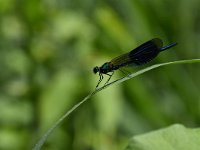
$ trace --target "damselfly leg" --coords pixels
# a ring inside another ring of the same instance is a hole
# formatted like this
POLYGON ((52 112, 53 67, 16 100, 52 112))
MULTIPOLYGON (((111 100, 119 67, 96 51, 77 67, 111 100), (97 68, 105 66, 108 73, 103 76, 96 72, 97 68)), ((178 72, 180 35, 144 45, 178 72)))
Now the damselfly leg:
POLYGON ((112 71, 112 74, 108 74, 108 73, 104 75, 108 75, 109 77, 107 81, 106 81, 104 85, 106 85, 110 80, 114 73, 114 71, 112 71))
POLYGON ((130 72, 125 69, 120 68, 119 70, 124 74, 127 75, 131 73, 132 72, 130 72))
POLYGON ((102 80, 103 80, 103 76, 100 72, 99 74, 99 78, 100 76, 98 83, 96 87, 97 88, 102 80))

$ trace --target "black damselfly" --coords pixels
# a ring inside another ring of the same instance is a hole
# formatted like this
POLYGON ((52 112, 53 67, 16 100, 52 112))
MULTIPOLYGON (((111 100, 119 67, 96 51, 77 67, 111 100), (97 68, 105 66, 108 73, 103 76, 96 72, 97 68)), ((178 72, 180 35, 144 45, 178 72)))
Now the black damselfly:
POLYGON ((149 62, 155 58, 159 53, 172 47, 176 45, 178 43, 173 43, 169 45, 163 47, 163 43, 161 39, 157 38, 155 38, 151 40, 146 42, 134 49, 127 53, 121 55, 113 59, 109 62, 104 63, 101 67, 95 66, 97 67, 94 67, 93 71, 96 75, 97 72, 99 72, 99 76, 100 78, 98 83, 96 87, 97 88, 102 80, 103 80, 103 74, 108 75, 109 77, 105 84, 107 84, 111 78, 114 73, 114 70, 117 70, 123 67, 131 65, 135 65, 138 66, 143 65, 149 62), (110 72, 111 72, 111 74, 107 74, 110 72))

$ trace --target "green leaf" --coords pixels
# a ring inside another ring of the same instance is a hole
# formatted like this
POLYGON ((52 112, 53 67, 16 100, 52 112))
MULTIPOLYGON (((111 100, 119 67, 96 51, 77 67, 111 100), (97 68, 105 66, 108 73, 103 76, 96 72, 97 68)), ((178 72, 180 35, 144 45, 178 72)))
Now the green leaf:
POLYGON ((184 127, 183 125, 176 124, 169 127, 155 131, 145 134, 136 136, 132 138, 130 142, 125 150, 199 150, 200 148, 200 128, 196 129, 192 129, 184 127))

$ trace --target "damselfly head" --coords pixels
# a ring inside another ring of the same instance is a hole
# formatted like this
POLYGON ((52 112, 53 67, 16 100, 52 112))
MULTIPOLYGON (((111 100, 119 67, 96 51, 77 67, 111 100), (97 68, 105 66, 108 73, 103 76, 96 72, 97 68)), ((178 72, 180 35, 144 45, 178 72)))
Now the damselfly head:
POLYGON ((96 74, 98 71, 99 73, 99 67, 97 66, 93 68, 93 72, 96 74))

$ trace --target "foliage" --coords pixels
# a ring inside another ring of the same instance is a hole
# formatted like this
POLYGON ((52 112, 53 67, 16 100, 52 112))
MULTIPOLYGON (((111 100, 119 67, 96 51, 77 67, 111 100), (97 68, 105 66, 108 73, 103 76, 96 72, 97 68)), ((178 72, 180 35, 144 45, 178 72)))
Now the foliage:
POLYGON ((147 134, 136 136, 132 138, 130 142, 128 148, 127 146, 126 150, 160 150, 161 146, 162 148, 162 150, 189 150, 187 149, 193 150, 197 150, 199 149, 200 137, 200 130, 199 128, 195 129, 190 129, 178 124, 177 124, 167 128, 156 131, 151 132, 147 134))
MULTIPOLYGON (((59 124, 61 124, 64 120, 65 119, 77 109, 84 103, 88 100, 94 95, 98 92, 105 89, 106 88, 114 84, 118 84, 135 77, 146 72, 159 67, 166 66, 174 64, 179 64, 196 63, 200 63, 200 59, 195 59, 193 60, 185 60, 170 62, 159 64, 153 65, 137 72, 130 74, 120 79, 114 81, 110 83, 108 83, 103 86, 99 88, 97 88, 91 93, 82 100, 75 105, 62 116, 53 124, 51 128, 49 128, 45 134, 42 137, 36 144, 33 149, 36 150, 40 150, 51 133, 57 128, 59 124)), ((176 136, 175 137, 176 139, 176 136)))
MULTIPOLYGON (((19 150, 30 149, 44 132, 62 115, 92 90, 94 89, 99 78, 92 73, 92 68, 105 62, 116 56, 128 51, 140 44, 155 37, 160 37, 166 45, 171 42, 179 42, 178 46, 160 55, 149 65, 177 60, 200 58, 199 25, 200 18, 199 9, 200 0, 186 0, 178 1, 166 0, 162 1, 154 0, 149 1, 139 0, 125 0, 121 1, 107 0, 98 1, 88 0, 0 0, 0 111, 0 149, 19 150)), ((197 64, 168 67, 150 72, 120 85, 112 87, 93 97, 94 101, 87 103, 72 115, 50 136, 44 145, 44 149, 52 150, 57 149, 97 149, 123 149, 130 136, 160 128, 176 123, 182 124, 189 127, 196 127, 200 124, 199 103, 200 97, 199 92, 200 82, 199 78, 200 70, 197 64)), ((116 73, 112 80, 117 79, 123 75, 116 73)), ((131 68, 133 72, 143 68, 131 68)))

